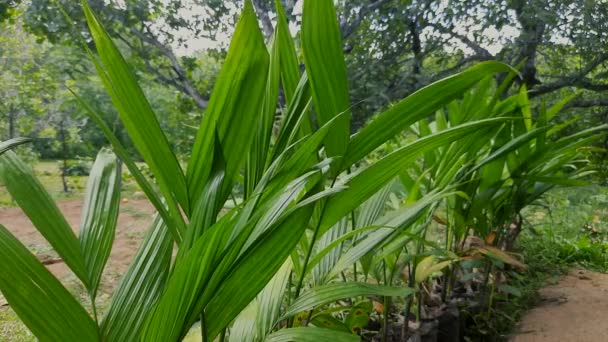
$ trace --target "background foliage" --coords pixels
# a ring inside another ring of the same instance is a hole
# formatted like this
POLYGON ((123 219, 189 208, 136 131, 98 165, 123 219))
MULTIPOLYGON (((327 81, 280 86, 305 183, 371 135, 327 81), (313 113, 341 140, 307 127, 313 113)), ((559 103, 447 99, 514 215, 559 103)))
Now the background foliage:
MULTIPOLYGON (((563 121, 577 115, 584 116, 572 130, 608 121, 608 104, 603 95, 608 88, 606 65, 608 54, 600 52, 608 48, 606 4, 598 1, 528 1, 471 1, 367 0, 337 1, 338 18, 346 63, 353 114, 352 129, 357 130, 377 111, 430 83, 480 61, 495 59, 514 66, 524 61, 522 82, 528 87, 535 108, 542 101, 552 103, 573 93, 578 94, 561 115, 563 121)), ((99 83, 92 74, 92 66, 74 44, 76 32, 87 32, 77 1, 58 1, 76 21, 77 30, 73 30, 55 6, 49 6, 47 0, 2 2, 2 84, 6 89, 0 91, 3 100, 1 134, 3 138, 24 135, 35 137, 34 151, 43 158, 56 158, 61 155, 93 157, 104 140, 63 90, 66 82, 94 103, 126 145, 130 147, 99 83), (69 148, 64 151, 50 139, 67 136, 69 148)), ((228 47, 227 38, 233 31, 236 17, 243 2, 173 0, 169 1, 149 1, 131 0, 119 2, 95 0, 90 3, 112 36, 117 40, 154 104, 163 127, 167 129, 173 146, 187 152, 193 140, 195 126, 207 106, 211 90, 228 47)), ((271 0, 254 0, 264 37, 270 37, 276 24, 276 12, 271 0)), ((295 34, 301 23, 302 1, 289 0, 282 2, 295 34)))

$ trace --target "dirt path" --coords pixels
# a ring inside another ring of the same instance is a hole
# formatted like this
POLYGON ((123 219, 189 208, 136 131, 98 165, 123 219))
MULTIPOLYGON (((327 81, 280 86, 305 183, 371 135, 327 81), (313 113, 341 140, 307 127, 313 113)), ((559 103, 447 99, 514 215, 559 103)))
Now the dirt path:
MULTIPOLYGON (((121 204, 114 245, 102 279, 102 290, 109 291, 114 287, 121 276, 127 269, 140 244, 144 234, 150 226, 154 209, 146 200, 132 200, 121 204)), ((42 236, 34 227, 20 208, 0 208, 0 222, 37 256, 39 260, 51 262, 48 269, 60 279, 69 281, 73 276, 67 266, 59 260, 56 254, 42 236)), ((82 207, 82 200, 59 202, 58 206, 76 233, 79 226, 82 207)))
POLYGON ((557 284, 543 288, 540 292, 541 301, 538 306, 533 309, 524 316, 518 328, 518 334, 511 341, 516 342, 551 342, 555 341, 570 342, 601 342, 608 341, 608 274, 603 274, 580 270, 575 270, 561 279, 557 284))

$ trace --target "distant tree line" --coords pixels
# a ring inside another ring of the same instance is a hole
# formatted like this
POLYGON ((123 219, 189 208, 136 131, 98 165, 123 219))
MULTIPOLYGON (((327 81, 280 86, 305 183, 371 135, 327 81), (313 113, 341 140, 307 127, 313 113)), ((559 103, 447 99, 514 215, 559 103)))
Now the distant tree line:
MULTIPOLYGON (((431 83, 480 61, 497 60, 513 65, 521 65, 519 84, 525 84, 537 106, 544 102, 550 104, 575 94, 562 120, 581 114, 580 129, 608 120, 608 3, 594 0, 499 0, 495 1, 369 0, 341 0, 336 3, 347 65, 353 114, 352 131, 362 126, 377 111, 431 83)), ((44 158, 55 158, 64 153, 59 140, 68 141, 70 156, 93 154, 105 141, 67 90, 66 84, 91 100, 118 133, 123 128, 80 46, 76 35, 86 35, 84 20, 78 0, 0 1, 1 34, 0 57, 0 136, 32 135, 36 137, 35 150, 44 158), (54 3, 59 3, 75 22, 68 22, 54 3)), ((193 132, 205 110, 226 50, 226 44, 218 44, 213 49, 187 55, 179 51, 193 49, 191 38, 216 40, 231 33, 242 1, 140 0, 113 1, 89 0, 90 4, 128 57, 142 81, 176 149, 188 149, 193 139, 193 132)), ((270 39, 276 17, 273 0, 253 0, 263 33, 270 39)), ((282 0, 296 33, 301 21, 301 1, 282 0)))

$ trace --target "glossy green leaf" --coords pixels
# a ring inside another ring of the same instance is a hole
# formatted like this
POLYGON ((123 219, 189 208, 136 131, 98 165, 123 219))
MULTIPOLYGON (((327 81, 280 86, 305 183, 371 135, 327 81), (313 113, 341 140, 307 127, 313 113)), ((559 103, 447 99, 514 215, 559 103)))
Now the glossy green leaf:
MULTIPOLYGON (((326 277, 340 257, 342 253, 342 243, 336 245, 320 259, 316 263, 312 269, 313 285, 321 285, 327 283, 329 279, 326 278, 326 277)), ((349 224, 349 217, 345 216, 317 240, 316 249, 321 251, 330 245, 336 240, 348 232, 349 224)), ((309 264, 308 269, 310 269, 312 265, 309 264)))
POLYGON ((260 305, 256 298, 244 309, 240 313, 235 320, 230 329, 229 341, 238 342, 253 342, 259 340, 258 331, 257 319, 260 312, 260 305))
POLYGON ((18 137, 16 138, 10 139, 6 141, 1 141, 0 144, 0 155, 11 149, 12 149, 20 145, 31 142, 33 140, 30 138, 22 137, 18 137))
POLYGON ((491 154, 475 165, 475 167, 470 171, 471 173, 484 166, 485 165, 501 158, 525 144, 529 144, 529 143, 540 135, 545 133, 548 127, 542 127, 540 128, 532 129, 524 134, 520 135, 503 145, 491 154))
POLYGON ((496 73, 513 71, 510 67, 504 64, 492 61, 480 63, 460 73, 436 82, 417 91, 377 116, 366 126, 353 136, 344 159, 343 168, 349 167, 385 142, 421 119, 430 115, 445 105, 456 99, 482 79, 496 73))
POLYGON ((547 110, 546 116, 546 120, 547 122, 554 118, 568 103, 578 96, 577 92, 564 97, 549 108, 547 110))
POLYGON ((521 79, 521 75, 519 72, 525 64, 526 60, 524 59, 512 68, 512 70, 507 73, 502 81, 498 86, 490 102, 490 108, 493 108, 496 103, 501 99, 510 88, 513 83, 513 81, 518 75, 521 79))
POLYGON ((530 107, 529 99, 527 95, 527 88, 524 83, 524 85, 520 88, 519 101, 520 106, 522 113, 523 119, 525 127, 528 132, 532 127, 532 115, 530 107))
POLYGON ((173 242, 166 226, 157 215, 150 230, 142 243, 127 272, 123 277, 114 294, 108 310, 101 324, 101 330, 104 341, 128 342, 139 340, 141 328, 148 312, 155 303, 162 292, 170 271, 173 242))
POLYGON ((192 213, 186 234, 183 242, 180 247, 177 259, 179 260, 184 253, 188 251, 199 237, 210 227, 215 223, 218 215, 223 207, 232 185, 231 181, 227 179, 226 170, 226 161, 221 148, 217 135, 214 142, 216 147, 213 149, 214 155, 212 159, 213 164, 209 178, 202 190, 201 195, 192 207, 192 213))
POLYGON ((272 161, 279 154, 283 152, 289 146, 295 142, 298 138, 302 138, 312 133, 308 116, 312 100, 310 93, 310 88, 308 78, 305 73, 299 82, 292 99, 283 115, 278 134, 272 150, 271 157, 272 161))
POLYGON ((187 323, 191 315, 200 316, 200 310, 197 314, 192 312, 197 299, 211 276, 214 268, 220 260, 223 249, 222 241, 229 235, 235 223, 231 216, 226 216, 207 230, 186 253, 183 257, 179 258, 157 302, 147 315, 142 330, 141 339, 147 341, 177 341, 186 334, 190 326, 187 323), (171 317, 171 321, 166 321, 166 317, 171 317))
POLYGON ((120 180, 121 174, 120 165, 115 155, 108 150, 102 149, 98 154, 89 174, 81 220, 79 237, 81 250, 90 280, 89 289, 92 298, 95 298, 103 270, 111 251, 118 216, 120 201, 120 180))
POLYGON ((478 133, 493 126, 503 123, 505 119, 489 119, 465 124, 451 128, 417 140, 395 151, 356 174, 344 183, 349 188, 328 200, 320 231, 324 232, 342 217, 352 211, 369 198, 378 190, 403 171, 405 167, 414 162, 418 156, 426 151, 434 149, 474 133, 478 133))
POLYGON ((292 328, 280 330, 268 336, 264 341, 269 342, 291 342, 295 341, 302 342, 316 342, 323 341, 346 342, 357 342, 361 340, 359 336, 352 334, 329 329, 313 327, 299 327, 295 328, 292 328))
POLYGON ((277 33, 275 31, 270 52, 270 63, 264 99, 259 117, 256 134, 252 141, 246 167, 245 190, 245 197, 252 192, 264 173, 270 149, 270 146, 278 99, 280 78, 280 48, 277 37, 277 33))
MULTIPOLYGON (((329 121, 336 116, 344 112, 350 113, 350 104, 345 62, 342 50, 342 42, 333 0, 305 0, 303 7, 301 35, 303 51, 307 73, 310 80, 318 122, 322 125, 329 121)), ((325 143, 327 155, 331 157, 343 155, 347 149, 350 133, 350 114, 341 117, 339 122, 332 129, 326 138, 325 143)))
POLYGON ((95 124, 99 127, 106 138, 110 143, 114 151, 121 160, 126 166, 138 185, 155 208, 164 221, 170 223, 168 226, 172 234, 175 241, 181 241, 182 232, 185 231, 185 223, 181 214, 177 211, 177 207, 171 206, 171 214, 167 209, 154 189, 129 155, 126 149, 114 135, 112 131, 105 122, 100 114, 95 111, 86 101, 70 89, 71 92, 85 111, 95 124))
MULTIPOLYGON (((361 227, 347 233, 334 240, 322 248, 317 247, 319 250, 309 262, 308 270, 313 267, 317 265, 325 256, 333 250, 337 248, 345 241, 349 239, 353 239, 358 238, 358 235, 363 235, 367 233, 371 230, 376 230, 384 227, 371 225, 369 226, 361 227)), ((331 266, 335 268, 335 263, 331 266)), ((360 263, 364 260, 359 259, 360 263)))
MULTIPOLYGON (((258 125, 258 119, 262 112, 262 105, 265 97, 269 67, 269 55, 251 2, 247 0, 231 41, 226 59, 217 80, 195 141, 188 167, 187 178, 191 203, 195 203, 201 195, 202 191, 210 176, 215 148, 214 140, 217 135, 226 164, 226 181, 224 193, 217 197, 221 200, 228 197, 233 179, 237 176, 254 139, 258 125)), ((274 99, 269 99, 268 106, 270 108, 274 99)), ((268 87, 275 87, 272 81, 268 87)))
POLYGON ((314 287, 309 289, 288 307, 284 317, 290 317, 300 312, 313 309, 319 306, 331 303, 342 299, 360 296, 400 296, 407 297, 416 291, 406 287, 396 287, 376 285, 365 283, 349 282, 347 283, 337 283, 314 287))
POLYGON ((31 168, 24 164, 13 151, 8 151, 0 156, 0 179, 8 191, 37 229, 84 284, 88 289, 89 283, 89 278, 80 249, 78 240, 72 229, 45 189, 35 176, 31 168))
MULTIPOLYGON (((354 223, 356 228, 367 227, 371 227, 385 212, 389 196, 392 192, 393 182, 390 182, 377 192, 360 206, 356 219, 354 223)), ((368 275, 369 271, 370 271, 373 253, 368 253, 367 255, 363 256, 358 260, 361 265, 361 270, 364 275, 368 275)), ((354 241, 358 240, 358 238, 352 240, 354 241)), ((407 185, 405 188, 408 189, 407 185)))
POLYGON ((291 103, 298 84, 300 79, 300 69, 296 51, 292 37, 289 28, 286 15, 280 0, 275 0, 275 3, 277 15, 277 21, 275 34, 275 38, 278 43, 281 74, 281 80, 287 103, 291 103))
POLYGON ((243 342, 263 340, 265 336, 271 333, 276 321, 280 316, 284 294, 290 275, 292 268, 292 262, 288 259, 271 280, 260 293, 238 316, 230 329, 230 341, 243 342))
POLYGON ((301 209, 289 217, 274 230, 269 232, 259 239, 257 245, 240 258, 239 262, 235 265, 231 273, 220 286, 217 290, 213 298, 209 303, 205 313, 214 318, 208 325, 208 338, 213 339, 223 328, 228 326, 237 315, 268 282, 288 257, 290 253, 302 236, 307 226, 306 218, 310 217, 312 210, 312 205, 301 209), (246 288, 241 284, 247 283, 246 288), (256 273, 252 278, 252 271, 256 273))
POLYGON ((344 113, 334 118, 318 129, 317 131, 295 143, 296 146, 292 154, 287 158, 285 160, 277 171, 277 173, 289 173, 299 175, 304 170, 318 160, 318 150, 322 142, 336 125, 338 125, 344 113))
POLYGON ((96 324, 83 307, 41 263, 16 239, 8 231, 4 226, 0 225, 0 286, 0 290, 14 311, 34 335, 41 341, 99 341, 98 332, 96 324))
POLYGON ((358 240, 356 245, 352 247, 343 254, 330 273, 329 278, 334 277, 369 253, 376 251, 376 254, 381 254, 377 246, 381 246, 393 237, 399 235, 405 229, 409 228, 426 212, 427 208, 447 197, 454 195, 454 192, 442 191, 434 191, 427 194, 411 205, 402 207, 395 211, 390 212, 379 218, 375 224, 376 229, 368 233, 365 237, 358 240))
POLYGON ((257 222, 253 220, 249 229, 241 231, 237 239, 231 242, 229 237, 239 230, 234 228, 240 217, 227 214, 202 236, 176 266, 161 299, 149 316, 147 322, 143 337, 145 341, 175 341, 182 338, 204 309, 206 318, 205 325, 206 334, 210 338, 214 337, 238 315, 264 287, 283 263, 302 234, 305 227, 303 218, 309 216, 310 212, 302 212, 291 216, 284 222, 279 221, 273 224, 273 228, 259 237, 253 245, 242 253, 242 245, 257 222), (256 278, 251 278, 251 272, 256 269, 256 278), (171 323, 166 322, 166 317, 172 317, 171 323), (248 283, 247 287, 242 286, 243 282, 248 283))
POLYGON ((137 83, 135 75, 130 69, 120 52, 93 13, 85 0, 82 0, 83 7, 89 28, 102 64, 98 65, 104 69, 98 70, 125 127, 134 144, 154 175, 166 198, 173 197, 182 207, 187 214, 190 204, 184 175, 175 155, 171 150, 169 143, 161 128, 156 116, 143 92, 137 83))

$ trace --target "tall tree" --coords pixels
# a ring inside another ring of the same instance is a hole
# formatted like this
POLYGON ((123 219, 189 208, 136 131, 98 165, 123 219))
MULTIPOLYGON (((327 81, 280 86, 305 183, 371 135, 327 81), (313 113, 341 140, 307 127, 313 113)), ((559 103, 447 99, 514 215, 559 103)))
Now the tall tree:
POLYGON ((50 101, 55 88, 55 82, 52 70, 48 69, 44 62, 48 52, 48 45, 40 45, 29 35, 24 30, 17 20, 11 23, 5 22, 0 24, 0 119, 5 126, 0 134, 4 138, 11 138, 28 133, 32 129, 33 118, 44 115, 44 104, 50 101))
MULTIPOLYGON (((608 87, 606 64, 608 53, 600 53, 608 48, 608 3, 591 0, 499 0, 443 1, 421 0, 338 0, 338 16, 348 68, 355 124, 360 126, 371 113, 437 79, 458 71, 476 62, 493 59, 515 65, 525 60, 521 72, 521 81, 528 87, 531 97, 551 100, 561 96, 564 89, 577 89, 581 91, 579 98, 571 103, 569 108, 608 108, 608 103, 600 96, 608 87)), ((126 0, 120 1, 88 0, 114 38, 120 42, 138 68, 152 76, 155 81, 175 89, 189 98, 199 108, 206 108, 210 87, 202 87, 201 81, 192 77, 196 58, 181 56, 176 50, 188 47, 192 38, 213 40, 231 33, 235 15, 243 0, 224 1, 212 0, 126 0)), ((25 25, 30 31, 53 42, 74 42, 74 35, 85 31, 79 1, 57 0, 76 22, 68 23, 55 7, 46 0, 30 0, 27 5, 25 25)), ((269 38, 276 16, 272 0, 253 0, 263 32, 269 38)), ((302 0, 281 0, 294 27, 299 27, 302 0)))
POLYGON ((355 52, 350 57, 352 83, 357 84, 353 89, 362 88, 361 95, 354 94, 356 103, 368 98, 373 89, 379 90, 371 106, 382 106, 439 78, 444 77, 476 62, 487 60, 499 60, 515 66, 523 61, 520 82, 526 84, 532 98, 543 98, 551 101, 563 96, 562 90, 580 90, 580 97, 570 104, 570 108, 608 108, 608 102, 601 97, 608 88, 608 47, 608 3, 582 0, 558 0, 549 2, 540 0, 458 1, 391 0, 383 4, 363 20, 347 44, 351 44, 355 52))
MULTIPOLYGON (((133 64, 153 75, 157 82, 170 86, 189 96, 200 108, 206 108, 208 95, 204 89, 200 89, 191 77, 193 64, 176 54, 175 47, 188 47, 188 38, 206 36, 211 39, 215 37, 214 33, 221 29, 222 23, 206 20, 207 15, 203 12, 198 14, 187 9, 197 6, 197 1, 159 0, 146 1, 140 0, 110 1, 100 0, 90 0, 89 4, 101 18, 111 35, 122 43, 134 59, 133 64)), ((25 10, 25 25, 29 31, 53 43, 64 43, 71 44, 78 41, 76 35, 86 32, 84 18, 79 1, 67 0, 59 0, 53 3, 60 5, 74 22, 68 22, 57 5, 49 4, 49 0, 29 0, 25 10)))
MULTIPOLYGON (((201 81, 192 77, 196 72, 196 64, 188 57, 180 56, 175 50, 188 48, 192 38, 214 40, 219 36, 224 36, 233 29, 236 14, 243 1, 192 0, 126 0, 122 1, 88 0, 91 6, 100 17, 111 35, 122 43, 122 47, 127 50, 132 59, 131 64, 153 76, 155 81, 178 90, 190 98, 199 108, 206 109, 210 86, 206 87, 201 81)), ((53 43, 73 43, 77 41, 76 36, 86 31, 79 2, 71 0, 58 0, 54 2, 60 5, 74 22, 68 22, 58 8, 47 0, 31 0, 25 3, 25 27, 34 34, 53 43)), ((377 1, 355 1, 343 10, 340 24, 344 38, 352 34, 367 15, 390 1, 381 0, 377 1)), ((258 13, 263 31, 268 38, 273 31, 274 9, 273 0, 253 0, 258 13)), ((299 17, 293 11, 297 4, 296 0, 284 0, 284 4, 288 13, 299 25, 299 17)))

